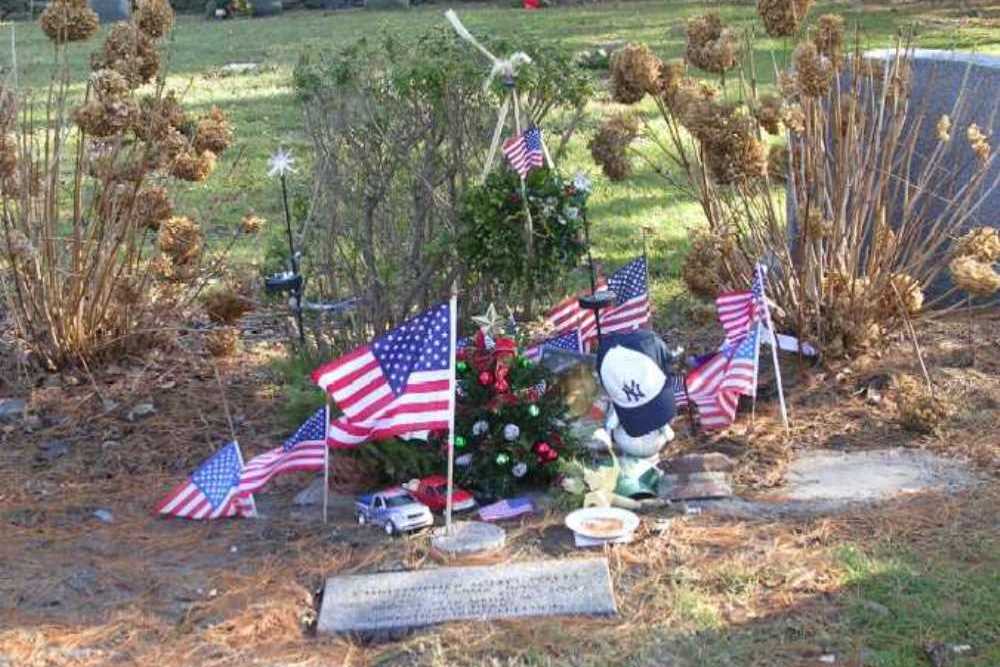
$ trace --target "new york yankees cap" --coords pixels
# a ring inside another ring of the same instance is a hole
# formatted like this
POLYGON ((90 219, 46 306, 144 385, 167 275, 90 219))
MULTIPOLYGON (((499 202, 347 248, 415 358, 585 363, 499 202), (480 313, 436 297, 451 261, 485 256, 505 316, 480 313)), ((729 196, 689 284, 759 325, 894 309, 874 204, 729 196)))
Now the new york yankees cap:
POLYGON ((633 347, 626 338, 599 351, 598 360, 598 372, 603 386, 614 404, 616 413, 623 429, 629 436, 638 437, 659 429, 668 423, 674 416, 673 396, 665 373, 650 357, 633 347))

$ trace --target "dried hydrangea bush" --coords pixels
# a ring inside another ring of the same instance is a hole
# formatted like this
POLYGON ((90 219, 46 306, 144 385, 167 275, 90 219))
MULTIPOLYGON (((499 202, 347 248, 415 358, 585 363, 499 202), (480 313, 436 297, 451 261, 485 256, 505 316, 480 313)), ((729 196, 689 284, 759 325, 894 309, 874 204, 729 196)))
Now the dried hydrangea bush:
MULTIPOLYGON (((777 303, 777 325, 821 345, 828 355, 851 354, 882 343, 901 318, 916 316, 933 303, 923 292, 947 266, 941 259, 986 191, 998 185, 989 170, 997 154, 990 137, 977 126, 953 127, 950 118, 922 118, 920 101, 911 99, 911 55, 904 40, 886 61, 871 61, 844 46, 864 41, 844 36, 844 20, 829 13, 807 22, 811 0, 760 0, 757 11, 768 35, 797 38, 782 70, 776 65, 774 89, 758 90, 752 30, 741 39, 714 12, 688 20, 686 62, 661 62, 649 48, 635 44, 612 64, 612 90, 615 101, 633 105, 650 95, 659 115, 654 124, 637 113, 641 128, 625 127, 617 115, 609 118, 591 144, 592 156, 611 179, 627 178, 633 160, 648 163, 670 188, 699 202, 707 228, 695 235, 681 274, 692 294, 709 300, 721 291, 746 288, 755 262, 765 260, 770 266, 770 295, 777 303), (916 120, 937 130, 940 143, 930 155, 917 155, 917 132, 906 131, 916 120), (959 177, 953 166, 970 162, 958 157, 971 151, 977 167, 971 177, 959 177), (935 198, 949 196, 953 205, 928 223, 935 198), (718 84, 691 77, 689 67, 718 74, 718 84), (902 170, 917 162, 923 167, 904 176, 902 170), (651 72, 660 72, 653 86, 651 72)), ((990 262, 1000 241, 983 230, 956 243, 967 249, 950 267, 960 288, 981 294, 998 288, 990 262)), ((956 119, 967 102, 964 91, 955 104, 956 119)))
POLYGON ((174 23, 174 14, 167 0, 138 0, 130 21, 115 24, 91 59, 92 67, 82 100, 72 97, 73 83, 65 55, 65 45, 92 37, 98 30, 97 18, 84 0, 52 0, 39 18, 42 29, 55 46, 52 78, 43 98, 49 100, 41 115, 29 112, 32 91, 0 89, 0 284, 18 332, 41 362, 53 368, 104 354, 138 348, 176 326, 180 312, 219 269, 222 254, 207 262, 205 236, 197 219, 177 213, 170 193, 175 180, 199 181, 209 177, 233 139, 232 126, 217 108, 200 118, 192 118, 163 83, 160 48, 174 23))

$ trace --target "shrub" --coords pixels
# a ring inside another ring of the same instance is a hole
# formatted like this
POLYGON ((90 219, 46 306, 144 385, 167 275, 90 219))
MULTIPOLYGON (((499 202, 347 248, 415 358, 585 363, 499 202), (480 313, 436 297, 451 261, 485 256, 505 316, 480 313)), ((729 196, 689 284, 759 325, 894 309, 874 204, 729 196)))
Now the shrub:
MULTIPOLYGON (((775 310, 778 325, 825 346, 827 354, 850 353, 881 342, 898 317, 916 314, 924 305, 923 289, 947 266, 947 248, 991 186, 988 167, 996 155, 987 137, 974 124, 956 133, 948 117, 928 119, 910 93, 910 52, 902 41, 885 63, 866 60, 861 50, 844 54, 843 21, 827 14, 793 51, 791 68, 776 72, 778 94, 758 95, 754 85, 726 95, 714 84, 689 78, 681 67, 662 66, 655 102, 666 131, 644 122, 653 140, 645 143, 641 157, 672 186, 692 195, 699 202, 707 223, 706 233, 697 237, 682 275, 693 293, 710 299, 722 290, 746 289, 754 263, 765 260, 771 265, 769 293, 780 307, 775 310), (936 125, 941 145, 929 153, 918 148, 916 127, 936 125), (774 190, 787 179, 787 205, 776 198, 774 190), (785 144, 772 146, 763 143, 767 134, 784 136, 785 144), (938 214, 934 203, 943 197, 950 205, 938 214), (970 161, 977 167, 959 175, 970 161)), ((771 35, 798 32, 810 2, 803 0, 762 1, 757 4, 771 35)), ((951 266, 957 282, 965 289, 994 290, 994 273, 972 259, 959 259, 951 266)), ((695 21, 688 33, 688 55, 705 53, 705 44, 729 33, 715 18, 695 21)), ((738 54, 745 80, 757 80, 750 42, 738 54)), ((981 235, 964 238, 960 247, 992 247, 992 241, 981 235)), ((719 72, 724 87, 725 68, 695 61, 698 66, 719 72)), ((593 156, 606 170, 608 161, 604 151, 593 156)))
MULTIPOLYGON (((326 300, 354 296, 361 297, 359 315, 343 343, 357 342, 404 319, 412 311, 443 297, 453 279, 465 280, 467 271, 452 242, 462 232, 461 205, 465 193, 477 182, 487 156, 502 89, 499 81, 488 91, 481 86, 488 67, 449 30, 441 28, 405 41, 387 33, 361 40, 331 54, 306 54, 295 69, 295 86, 304 104, 308 131, 315 147, 314 189, 305 262, 312 272, 309 289, 326 300)), ((524 114, 539 124, 557 107, 581 109, 589 93, 586 77, 564 55, 548 49, 519 43, 536 61, 518 73, 518 86, 525 91, 524 114)), ((496 54, 513 52, 512 45, 495 42, 488 45, 496 54)), ((570 116, 563 131, 564 141, 572 131, 579 117, 570 116)), ((490 285, 469 285, 473 296, 490 285)), ((557 156, 565 141, 552 148, 557 156)))
POLYGON ((87 6, 74 0, 54 0, 39 19, 56 48, 56 64, 41 123, 24 100, 9 90, 0 90, 0 267, 2 288, 19 335, 28 341, 39 360, 54 368, 109 352, 137 349, 175 325, 179 313, 198 292, 204 278, 218 270, 218 262, 205 262, 205 241, 198 221, 174 213, 168 190, 171 175, 199 180, 211 172, 216 156, 191 144, 187 116, 172 94, 159 87, 151 94, 140 94, 139 86, 162 74, 157 44, 171 28, 174 14, 165 0, 140 0, 131 21, 117 24, 94 59, 85 99, 78 107, 69 97, 70 73, 64 54, 64 43, 88 37, 97 28, 87 6), (183 174, 177 161, 190 158, 199 163, 198 173, 183 174), (44 119, 73 118, 74 124, 68 127, 44 119))

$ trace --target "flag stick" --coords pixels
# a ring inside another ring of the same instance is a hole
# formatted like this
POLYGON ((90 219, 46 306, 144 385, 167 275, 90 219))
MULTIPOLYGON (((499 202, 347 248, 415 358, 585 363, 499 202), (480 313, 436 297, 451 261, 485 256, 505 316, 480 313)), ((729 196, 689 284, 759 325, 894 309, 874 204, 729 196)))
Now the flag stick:
POLYGON ((445 534, 450 536, 452 529, 452 516, 454 477, 454 450, 455 434, 456 370, 455 350, 457 325, 457 284, 453 282, 449 304, 449 323, 450 327, 449 348, 450 381, 449 388, 449 419, 448 442, 447 487, 445 521, 445 534))
POLYGON ((234 424, 229 407, 225 391, 217 365, 213 360, 213 369, 216 380, 220 390, 220 396, 223 406, 228 425, 231 438, 234 442, 237 441, 234 424))
MULTIPOLYGON (((325 436, 324 461, 323 505, 323 522, 325 525, 328 521, 328 498, 329 494, 330 450, 328 439, 325 436)), ((330 397, 327 393, 326 398, 325 413, 324 434, 328 434, 329 430, 330 416, 330 397)))
MULTIPOLYGON (((771 344, 772 356, 778 393, 783 424, 787 432, 790 430, 783 390, 782 381, 778 357, 777 340, 770 314, 769 305, 767 300, 764 276, 765 268, 759 264, 757 270, 761 272, 761 295, 766 325, 771 337, 771 344)), ((760 341, 758 336, 758 350, 760 341)))

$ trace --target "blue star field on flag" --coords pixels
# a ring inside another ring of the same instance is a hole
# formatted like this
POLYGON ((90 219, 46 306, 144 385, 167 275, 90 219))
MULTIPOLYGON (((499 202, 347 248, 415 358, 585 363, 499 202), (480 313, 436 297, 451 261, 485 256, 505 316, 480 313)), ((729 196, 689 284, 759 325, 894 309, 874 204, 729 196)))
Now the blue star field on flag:
POLYGON ((239 484, 242 470, 242 464, 238 450, 238 445, 232 441, 203 463, 191 476, 191 480, 206 497, 214 509, 227 499, 231 490, 239 484))
POLYGON ((326 411, 325 407, 321 407, 300 426, 291 437, 284 441, 282 446, 284 451, 288 452, 301 443, 308 442, 325 441, 326 433, 326 411))
POLYGON ((646 278, 646 261, 644 256, 634 260, 614 273, 608 280, 608 289, 616 295, 618 306, 634 298, 644 295, 647 291, 646 278))
POLYGON ((431 309, 420 315, 407 321, 387 334, 375 340, 372 346, 372 353, 379 363, 393 393, 398 396, 404 392, 411 374, 420 371, 444 370, 449 367, 450 348, 449 343, 450 330, 449 315, 449 305, 445 303, 431 309))

